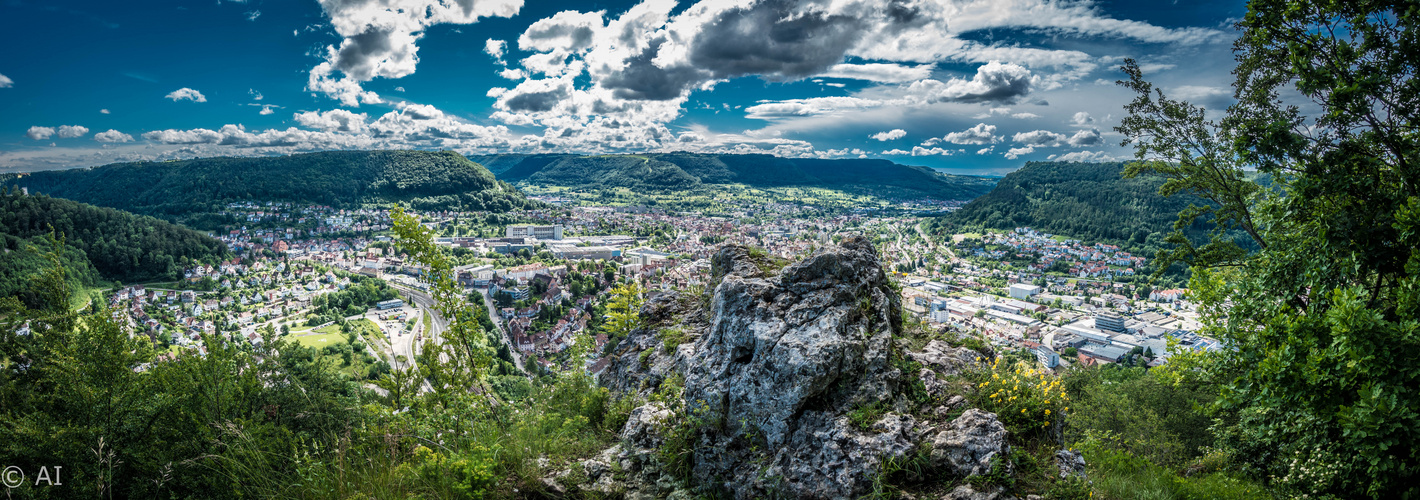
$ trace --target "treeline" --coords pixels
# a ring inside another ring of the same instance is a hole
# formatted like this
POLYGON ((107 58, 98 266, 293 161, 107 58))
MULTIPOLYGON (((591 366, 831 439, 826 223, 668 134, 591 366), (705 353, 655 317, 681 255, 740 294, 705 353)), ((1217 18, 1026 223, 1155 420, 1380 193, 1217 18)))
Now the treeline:
MULTIPOLYGON (((151 217, 140 216, 109 208, 97 207, 68 200, 39 195, 26 195, 7 187, 0 194, 0 233, 16 237, 6 241, 6 249, 20 249, 19 240, 35 240, 53 232, 65 239, 65 244, 82 252, 74 257, 84 257, 104 279, 131 282, 179 279, 184 268, 199 263, 214 264, 228 256, 229 252, 223 243, 204 234, 151 217)), ((73 269, 81 269, 86 266, 76 264, 73 269)))
POLYGON ((924 197, 948 200, 962 200, 974 198, 989 190, 993 183, 990 179, 942 174, 923 167, 903 165, 880 159, 817 159, 787 158, 761 154, 707 154, 676 152, 632 155, 498 155, 474 156, 474 160, 487 165, 504 181, 589 189, 622 187, 640 190, 689 192, 711 190, 722 184, 743 184, 759 188, 786 187, 813 187, 839 190, 857 194, 894 197, 924 197))
POLYGON ((333 151, 274 157, 221 157, 161 162, 120 163, 85 169, 38 172, 7 177, 3 183, 29 188, 33 192, 170 219, 197 218, 220 211, 228 202, 244 200, 277 201, 351 207, 371 203, 408 202, 422 209, 457 208, 472 210, 503 211, 535 205, 506 183, 498 182, 487 169, 454 152, 394 151, 333 151))

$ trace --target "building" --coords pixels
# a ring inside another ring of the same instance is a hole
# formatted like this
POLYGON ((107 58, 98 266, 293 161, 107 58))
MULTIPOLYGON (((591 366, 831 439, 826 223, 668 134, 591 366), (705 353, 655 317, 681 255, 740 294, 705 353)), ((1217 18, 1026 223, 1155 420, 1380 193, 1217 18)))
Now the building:
POLYGON ((543 240, 559 240, 563 239, 563 225, 550 225, 546 226, 534 225, 510 225, 505 230, 505 236, 509 238, 524 238, 531 237, 543 240))
POLYGON ((376 310, 385 310, 402 307, 404 306, 404 302, 399 299, 391 299, 389 300, 381 301, 376 304, 376 310))
POLYGON ((1042 288, 1038 286, 1020 283, 1010 285, 1009 290, 1009 295, 1015 299, 1026 300, 1035 295, 1041 292, 1042 288))
POLYGON ((1129 352, 1129 350, 1113 345, 1101 345, 1088 343, 1078 348, 1079 353, 1102 361, 1106 361, 1114 363, 1120 362, 1129 352))
POLYGON ((1053 369, 1059 365, 1060 358, 1056 352, 1047 344, 1041 344, 1035 348, 1035 352, 1037 359, 1044 367, 1053 369))
POLYGON ((589 259, 596 260, 608 260, 620 255, 620 250, 611 247, 603 246, 588 246, 584 247, 559 245, 550 247, 550 251, 559 259, 576 260, 589 259))
POLYGON ((1109 313, 1101 313, 1095 317, 1095 327, 1104 331, 1110 331, 1122 333, 1126 331, 1124 319, 1120 315, 1109 313))

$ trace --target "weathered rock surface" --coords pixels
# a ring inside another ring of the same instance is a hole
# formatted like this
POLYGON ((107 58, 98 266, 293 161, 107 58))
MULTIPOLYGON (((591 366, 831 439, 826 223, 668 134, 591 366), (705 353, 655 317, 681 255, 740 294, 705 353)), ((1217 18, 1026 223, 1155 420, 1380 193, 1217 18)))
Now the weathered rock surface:
POLYGON ((991 489, 979 490, 969 485, 959 485, 946 495, 942 497, 942 500, 1006 500, 1013 497, 1006 496, 998 489, 991 489))
POLYGON ((769 276, 747 249, 726 246, 711 260, 716 282, 711 325, 698 342, 687 371, 684 397, 688 407, 716 425, 705 432, 695 453, 693 474, 701 484, 723 484, 725 491, 740 499, 776 495, 803 498, 836 498, 856 496, 868 491, 882 461, 909 452, 914 442, 910 417, 884 417, 883 432, 860 431, 844 416, 855 406, 891 400, 902 375, 889 361, 891 338, 900 331, 899 303, 877 261, 876 252, 868 241, 853 237, 769 276))
POLYGON ((1007 431, 995 414, 973 408, 966 411, 932 439, 931 459, 934 466, 941 470, 960 476, 966 476, 990 473, 993 459, 999 457, 1004 460, 1009 449, 1007 441, 1007 431))
POLYGON ((927 344, 921 352, 908 353, 909 357, 939 374, 947 376, 959 375, 968 370, 985 366, 980 360, 983 356, 976 351, 966 348, 952 347, 944 341, 934 340, 927 344))
POLYGON ((649 294, 641 309, 640 314, 646 326, 630 333, 609 356, 611 362, 598 376, 598 383, 619 394, 637 394, 643 398, 650 394, 669 375, 676 372, 683 372, 689 355, 693 350, 693 340, 699 337, 706 326, 699 303, 699 297, 684 292, 668 291, 649 294), (683 331, 688 342, 669 352, 664 349, 664 343, 660 335, 665 328, 677 328, 683 331))
POLYGON ((1071 476, 1075 476, 1086 479, 1086 462, 1081 453, 1066 449, 1061 449, 1056 452, 1055 457, 1055 461, 1059 471, 1059 477, 1063 479, 1071 476))

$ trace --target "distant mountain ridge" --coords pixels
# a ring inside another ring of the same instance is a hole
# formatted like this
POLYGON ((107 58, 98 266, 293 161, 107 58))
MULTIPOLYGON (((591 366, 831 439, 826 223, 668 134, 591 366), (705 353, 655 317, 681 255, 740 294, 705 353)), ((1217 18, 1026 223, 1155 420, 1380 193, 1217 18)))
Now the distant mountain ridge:
POLYGON ((904 165, 881 159, 820 159, 788 158, 762 154, 709 154, 674 152, 624 155, 522 154, 475 155, 469 158, 484 165, 505 182, 588 188, 621 187, 659 191, 694 190, 722 184, 743 184, 758 188, 789 187, 815 187, 842 190, 850 193, 897 197, 925 197, 946 200, 967 200, 988 192, 994 184, 994 180, 979 177, 945 174, 924 167, 904 165))
POLYGON ((160 162, 119 163, 84 169, 50 171, 0 178, 0 184, 17 185, 38 193, 155 216, 176 219, 196 213, 216 211, 225 203, 240 200, 277 201, 342 206, 407 201, 419 208, 463 207, 469 210, 503 211, 536 205, 507 183, 500 182, 486 169, 458 153, 392 150, 384 151, 331 151, 275 157, 220 157, 160 162))

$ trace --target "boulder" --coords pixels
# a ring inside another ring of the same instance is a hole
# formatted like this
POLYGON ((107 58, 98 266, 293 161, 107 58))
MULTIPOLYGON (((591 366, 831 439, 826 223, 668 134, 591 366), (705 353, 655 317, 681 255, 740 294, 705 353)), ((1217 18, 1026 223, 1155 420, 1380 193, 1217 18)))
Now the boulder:
POLYGON ((942 500, 1006 500, 1012 497, 1003 494, 1002 489, 987 489, 979 490, 969 485, 959 485, 946 495, 942 497, 942 500))
POLYGON ((949 424, 932 439, 931 459, 934 467, 961 477, 985 474, 991 472, 993 458, 1006 459, 1005 455, 1009 450, 1006 430, 995 414, 973 408, 968 410, 949 424))

